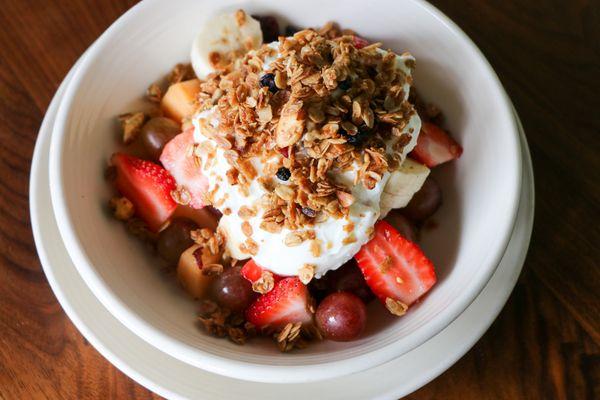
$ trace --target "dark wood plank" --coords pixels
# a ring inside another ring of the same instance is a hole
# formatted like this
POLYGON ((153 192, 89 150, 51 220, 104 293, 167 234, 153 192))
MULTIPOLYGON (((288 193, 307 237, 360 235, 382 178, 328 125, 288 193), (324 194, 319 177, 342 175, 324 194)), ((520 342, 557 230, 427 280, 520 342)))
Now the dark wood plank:
POLYGON ((409 399, 459 399, 463 398, 494 399, 595 399, 600 395, 600 349, 583 328, 574 322, 569 310, 563 307, 551 291, 544 286, 532 270, 525 270, 504 310, 486 334, 471 351, 454 366, 431 383, 413 394, 409 399))
MULTIPOLYGON (((437 0, 432 2, 453 19, 475 40, 497 71, 523 119, 532 152, 536 177, 537 213, 532 244, 523 275, 502 314, 478 344, 450 370, 414 394, 410 399, 591 399, 600 398, 600 308, 599 231, 600 211, 599 102, 600 82, 600 3, 592 0, 543 0, 467 1, 437 0)), ((0 12, 0 288, 0 398, 82 399, 103 398, 159 398, 124 376, 85 341, 62 311, 49 287, 37 258, 30 229, 27 194, 29 167, 38 127, 54 91, 77 57, 125 10, 136 2, 132 0, 73 0, 55 3, 41 0, 4 0, 0 12)))
POLYGON ((600 344, 600 304, 598 297, 600 282, 598 247, 600 240, 600 156, 600 121, 597 94, 600 90, 600 2, 580 0, 567 3, 560 1, 529 2, 525 0, 484 3, 476 0, 464 2, 458 7, 450 0, 434 2, 463 28, 482 50, 498 73, 522 118, 532 154, 536 181, 536 218, 529 266, 553 292, 594 338, 600 344))

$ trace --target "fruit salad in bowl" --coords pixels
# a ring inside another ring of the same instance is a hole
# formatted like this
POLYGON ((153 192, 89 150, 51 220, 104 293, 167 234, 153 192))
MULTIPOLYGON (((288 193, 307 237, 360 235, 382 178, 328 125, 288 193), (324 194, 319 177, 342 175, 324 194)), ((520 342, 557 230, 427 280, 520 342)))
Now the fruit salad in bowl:
POLYGON ((417 60, 408 52, 397 53, 331 22, 320 28, 281 27, 271 15, 252 15, 240 10, 215 16, 203 26, 192 44, 191 64, 178 64, 164 82, 151 83, 146 94, 150 106, 143 111, 131 110, 119 117, 125 147, 111 156, 107 177, 116 194, 109 203, 116 218, 123 221, 131 233, 149 244, 148 248, 198 304, 198 326, 208 333, 242 344, 254 336, 272 337, 281 351, 300 349, 317 340, 348 341, 361 339, 374 308, 402 319, 415 303, 427 301, 427 293, 436 287, 436 267, 417 243, 429 219, 441 205, 442 191, 430 174, 431 169, 459 158, 463 149, 443 127, 441 111, 419 97, 412 83, 417 60), (381 306, 366 308, 369 302, 380 302, 381 306))

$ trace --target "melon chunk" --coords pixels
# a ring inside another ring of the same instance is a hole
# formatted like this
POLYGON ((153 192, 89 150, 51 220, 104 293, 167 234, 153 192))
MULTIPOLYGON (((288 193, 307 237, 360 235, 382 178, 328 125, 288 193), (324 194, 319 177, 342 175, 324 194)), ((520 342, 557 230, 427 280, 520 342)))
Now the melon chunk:
POLYGON ((170 86, 161 101, 161 108, 167 116, 179 122, 181 122, 184 117, 192 115, 195 109, 194 103, 200 90, 200 82, 197 78, 191 80, 183 81, 170 86))
POLYGON ((194 255, 195 251, 201 247, 198 245, 193 245, 181 254, 177 268, 177 276, 179 281, 185 290, 195 299, 206 297, 210 285, 216 277, 203 274, 201 266, 199 266, 194 255))

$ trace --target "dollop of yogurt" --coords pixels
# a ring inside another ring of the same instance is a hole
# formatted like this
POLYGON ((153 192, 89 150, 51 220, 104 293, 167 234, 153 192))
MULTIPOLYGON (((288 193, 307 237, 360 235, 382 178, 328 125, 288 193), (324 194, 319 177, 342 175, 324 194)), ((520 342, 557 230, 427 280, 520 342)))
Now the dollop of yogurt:
MULTIPOLYGON (((314 267, 314 277, 319 278, 327 272, 338 268, 355 255, 370 238, 374 225, 381 216, 380 204, 382 192, 391 174, 386 172, 373 189, 368 190, 360 183, 354 184, 358 169, 357 165, 345 172, 336 174, 336 182, 349 188, 356 201, 350 206, 348 215, 338 219, 331 217, 295 232, 306 230, 314 230, 314 238, 293 246, 286 244, 292 231, 284 227, 280 232, 272 233, 261 228, 264 210, 260 205, 262 197, 268 193, 264 186, 255 178, 246 190, 242 190, 239 185, 228 183, 227 172, 232 168, 225 156, 225 150, 214 143, 203 127, 207 121, 215 128, 219 126, 218 111, 214 107, 196 115, 193 120, 194 130, 194 140, 200 150, 204 149, 212 153, 210 157, 206 154, 202 157, 201 168, 209 183, 208 191, 213 194, 213 205, 223 213, 218 227, 226 235, 226 247, 230 255, 237 259, 246 259, 252 257, 257 264, 279 275, 286 276, 298 275, 301 268, 308 264, 314 267), (253 254, 244 251, 245 243, 249 237, 258 245, 253 254), (249 216, 248 209, 253 211, 249 216)), ((415 147, 421 124, 420 118, 415 111, 402 132, 411 132, 411 140, 403 149, 399 159, 403 162, 408 153, 415 147)), ((412 75, 407 60, 414 60, 409 54, 396 56, 396 67, 408 76, 412 75)), ((257 156, 250 160, 256 171, 260 174, 268 160, 261 161, 257 156)), ((278 54, 267 59, 263 69, 268 69, 270 62, 277 58, 278 54)), ((269 177, 279 184, 286 184, 275 176, 269 177)), ((409 91, 409 83, 404 90, 407 98, 409 91)), ((271 43, 270 47, 277 49, 278 43, 271 43)), ((388 143, 388 151, 391 152, 393 143, 388 143)))

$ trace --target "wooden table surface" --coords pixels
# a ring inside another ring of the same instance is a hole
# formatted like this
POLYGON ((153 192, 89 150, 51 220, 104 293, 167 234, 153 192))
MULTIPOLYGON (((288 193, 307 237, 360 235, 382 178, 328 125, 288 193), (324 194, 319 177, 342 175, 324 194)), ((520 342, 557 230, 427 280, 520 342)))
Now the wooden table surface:
MULTIPOLYGON (((438 0, 432 1, 469 34, 494 66, 521 116, 532 153, 536 182, 536 218, 531 246, 521 278, 502 313, 482 339, 455 366, 407 398, 414 399, 600 399, 600 211, 600 3, 596 0, 470 0, 466 1, 438 0)), ((0 399, 139 399, 158 398, 113 367, 84 339, 64 313, 49 286, 37 256, 30 227, 28 193, 30 163, 37 133, 46 109, 59 84, 78 56, 120 15, 136 2, 132 0, 75 0, 63 1, 25 0, 1 0, 0 13, 0 399)))

